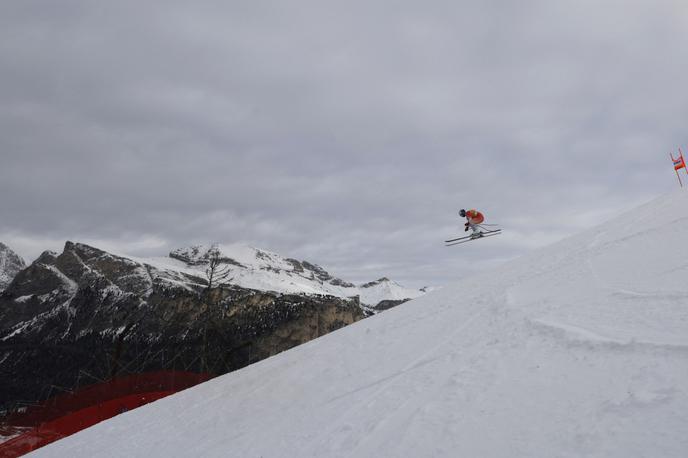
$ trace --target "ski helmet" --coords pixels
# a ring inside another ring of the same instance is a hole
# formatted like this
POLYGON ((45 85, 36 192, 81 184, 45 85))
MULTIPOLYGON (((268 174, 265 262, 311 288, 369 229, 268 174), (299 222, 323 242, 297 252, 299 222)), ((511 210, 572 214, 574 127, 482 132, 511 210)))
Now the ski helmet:
POLYGON ((466 216, 466 212, 465 209, 461 209, 459 212, 459 213, 461 217, 465 217, 466 216))

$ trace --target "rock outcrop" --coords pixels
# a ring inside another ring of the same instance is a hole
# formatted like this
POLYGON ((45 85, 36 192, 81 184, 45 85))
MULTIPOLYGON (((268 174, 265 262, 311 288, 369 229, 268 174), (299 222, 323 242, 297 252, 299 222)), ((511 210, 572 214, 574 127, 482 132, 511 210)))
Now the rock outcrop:
POLYGON ((411 299, 403 299, 401 300, 384 300, 379 302, 373 309, 376 312, 384 311, 402 304, 406 302, 411 299))

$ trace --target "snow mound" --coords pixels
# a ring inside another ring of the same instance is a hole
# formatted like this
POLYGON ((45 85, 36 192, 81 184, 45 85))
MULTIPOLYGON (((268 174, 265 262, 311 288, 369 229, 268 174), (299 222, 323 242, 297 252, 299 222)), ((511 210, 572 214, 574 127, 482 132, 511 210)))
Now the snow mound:
POLYGON ((115 418, 38 451, 36 456, 73 456, 412 457, 578 457, 685 457, 688 453, 688 247, 688 194, 676 191, 609 222, 505 265, 495 271, 473 276, 281 354, 115 418))

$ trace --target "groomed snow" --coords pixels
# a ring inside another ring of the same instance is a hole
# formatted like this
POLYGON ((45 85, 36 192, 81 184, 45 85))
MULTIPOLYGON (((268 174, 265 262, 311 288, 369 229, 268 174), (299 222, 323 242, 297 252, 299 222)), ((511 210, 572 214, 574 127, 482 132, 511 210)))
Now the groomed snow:
POLYGON ((243 369, 114 418, 37 451, 35 456, 106 457, 104 456, 361 457, 688 457, 688 194, 677 191, 596 228, 512 262, 495 271, 477 275, 243 369))

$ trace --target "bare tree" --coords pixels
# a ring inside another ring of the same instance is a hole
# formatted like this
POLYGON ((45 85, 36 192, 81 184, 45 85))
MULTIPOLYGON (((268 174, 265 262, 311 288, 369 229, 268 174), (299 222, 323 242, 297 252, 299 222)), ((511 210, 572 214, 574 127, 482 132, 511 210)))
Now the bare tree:
POLYGON ((217 328, 218 324, 216 321, 222 313, 217 307, 213 298, 212 289, 228 283, 232 280, 229 276, 231 272, 230 267, 223 257, 217 244, 213 244, 207 254, 208 261, 208 265, 205 272, 207 283, 202 295, 206 302, 207 308, 204 314, 203 323, 203 328, 201 360, 201 372, 207 372, 211 371, 208 365, 208 328, 212 325, 213 328, 217 328))
POLYGON ((229 282, 228 278, 231 272, 230 267, 222 257, 221 253, 217 244, 214 244, 207 253, 208 259, 208 266, 205 272, 207 281, 207 285, 205 291, 207 293, 214 287, 229 282))

